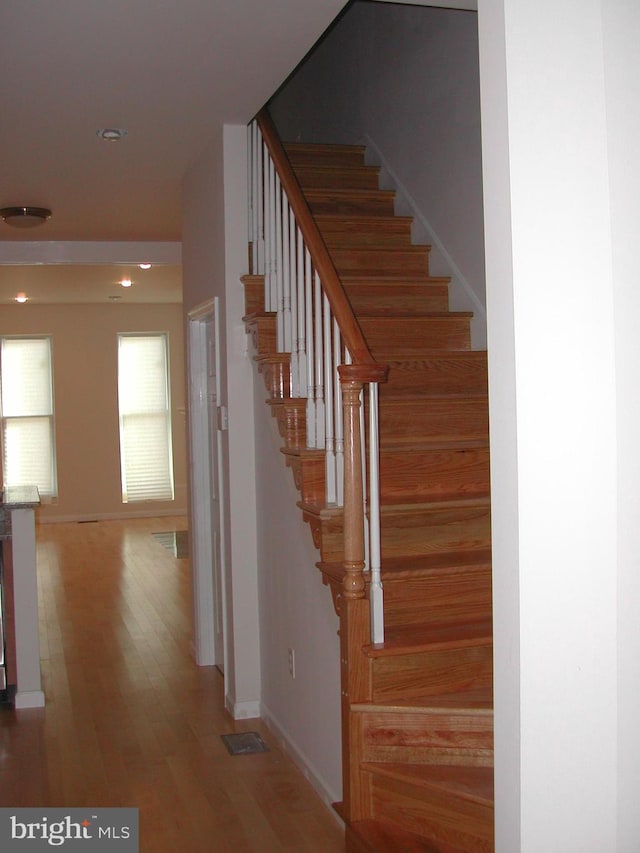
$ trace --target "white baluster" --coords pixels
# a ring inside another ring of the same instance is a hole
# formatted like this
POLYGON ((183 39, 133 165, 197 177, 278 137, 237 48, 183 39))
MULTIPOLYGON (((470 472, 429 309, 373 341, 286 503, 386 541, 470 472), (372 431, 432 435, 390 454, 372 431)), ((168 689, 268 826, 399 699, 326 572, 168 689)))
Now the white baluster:
POLYGON ((266 187, 267 197, 268 248, 268 265, 267 270, 268 280, 266 310, 270 312, 277 310, 276 264, 276 223, 275 206, 276 202, 275 183, 275 167, 269 156, 265 145, 265 155, 268 166, 268 182, 266 187))
POLYGON ((303 397, 308 396, 307 373, 306 315, 305 306, 306 302, 305 289, 304 241, 300 230, 296 226, 297 238, 297 254, 298 308, 298 380, 299 396, 303 397))
POLYGON ((367 498, 368 492, 366 455, 365 405, 364 407, 364 394, 362 390, 360 393, 360 428, 361 448, 362 470, 363 506, 364 530, 364 559, 365 565, 363 571, 369 573, 370 565, 370 550, 369 523, 367 509, 367 498))
POLYGON ((265 274, 265 244, 264 221, 264 170, 263 166, 264 158, 264 148, 261 131, 255 122, 254 159, 255 163, 254 174, 254 215, 255 221, 254 238, 256 242, 255 267, 255 274, 265 274))
POLYGON ((289 237, 290 233, 289 220, 289 204, 284 190, 282 194, 282 281, 283 294, 282 299, 283 323, 283 339, 281 352, 292 353, 292 330, 291 297, 290 256, 290 252, 289 237))
POLYGON ((276 262, 276 330, 277 352, 284 352, 284 290, 283 267, 283 251, 282 192, 280 178, 276 172, 275 183, 275 220, 276 250, 275 254, 276 262))
POLYGON ((294 215, 290 206, 288 211, 289 231, 289 258, 291 313, 291 331, 292 339, 290 369, 290 397, 299 397, 299 368, 298 364, 299 354, 298 349, 299 345, 298 338, 298 275, 296 265, 297 232, 294 215))
POLYGON ((341 386, 338 368, 342 362, 341 343, 341 336, 337 321, 334 318, 333 323, 334 331, 333 360, 334 407, 336 474, 336 502, 338 506, 343 506, 344 502, 344 438, 342 396, 341 386))
POLYGON ((323 339, 322 298, 322 288, 318 273, 314 271, 314 337, 315 359, 315 395, 316 435, 316 448, 324 448, 325 440, 324 368, 323 339))
POLYGON ((328 298, 324 294, 323 299, 323 338, 325 390, 324 402, 325 406, 324 414, 325 434, 325 480, 326 500, 327 504, 335 504, 337 495, 335 442, 334 429, 334 399, 332 330, 331 313, 328 298))
POLYGON ((369 383, 369 533, 370 547, 369 560, 371 576, 370 585, 370 602, 371 636, 373 643, 384 643, 384 622, 383 589, 381 578, 380 508, 379 461, 378 390, 377 383, 369 383))
POLYGON ((306 341, 306 376, 307 398, 306 417, 307 447, 316 447, 316 417, 314 371, 314 347, 313 324, 312 279, 311 259, 308 249, 305 248, 305 319, 306 341))
POLYGON ((254 147, 256 122, 254 121, 247 126, 247 192, 248 214, 248 241, 251 247, 252 263, 252 272, 255 272, 255 255, 256 249, 254 236, 255 232, 254 207, 255 197, 254 187, 255 167, 254 147))

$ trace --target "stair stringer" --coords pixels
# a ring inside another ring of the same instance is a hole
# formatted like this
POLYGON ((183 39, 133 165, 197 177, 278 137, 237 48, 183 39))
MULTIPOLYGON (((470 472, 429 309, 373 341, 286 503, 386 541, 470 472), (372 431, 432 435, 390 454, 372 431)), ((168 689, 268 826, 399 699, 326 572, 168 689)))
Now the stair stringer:
MULTIPOLYGON (((260 342, 270 334, 268 321, 256 318, 254 336, 271 399, 272 414, 277 418, 285 447, 281 450, 293 472, 305 520, 310 521, 315 545, 321 549, 320 565, 325 582, 330 585, 340 618, 343 781, 343 800, 339 811, 348 824, 347 850, 394 850, 393 841, 384 847, 367 846, 365 838, 373 824, 381 824, 388 839, 408 829, 419 839, 415 848, 441 853, 466 850, 484 853, 492 848, 492 804, 489 790, 492 771, 492 718, 490 692, 490 628, 466 639, 405 640, 407 648, 372 649, 369 645, 369 611, 367 598, 350 600, 343 598, 340 553, 340 512, 323 506, 323 476, 317 453, 300 446, 300 424, 286 397, 285 367, 273 377, 270 359, 285 361, 260 342), (435 661, 431 666, 438 680, 427 699, 393 688, 394 661, 398 661, 403 679, 431 655, 435 661), (383 744, 371 751, 371 726, 364 724, 375 716, 383 744), (376 688, 376 672, 381 666, 384 688, 376 688), (475 673, 476 661, 481 662, 481 669, 475 673), (332 549, 328 562, 325 547, 332 549)), ((475 473, 471 492, 459 485, 452 505, 483 500, 484 480, 475 473)), ((462 339, 443 338, 442 347, 452 347, 448 360, 457 372, 462 339)), ((445 488, 423 499, 434 504, 452 502, 445 488)), ((422 355, 422 343, 410 357, 426 364, 436 356, 428 348, 422 355)), ((452 457, 465 453, 465 445, 450 445, 447 451, 452 457)), ((458 623, 450 614, 441 628, 445 634, 458 623)), ((406 366, 397 347, 392 356, 403 372, 406 366)), ((389 392, 394 399, 406 382, 403 377, 389 392)), ((482 535, 476 532, 474 549, 487 546, 482 535)), ((323 199, 320 209, 326 219, 330 202, 323 199)), ((474 605, 474 614, 482 613, 482 595, 474 605)), ((361 212, 339 213, 347 219, 365 215, 361 212)), ((487 463, 472 460, 471 472, 487 463)), ((333 192, 338 204, 344 204, 344 194, 333 192)), ((316 179, 312 198, 321 198, 316 179)), ((402 504, 400 491, 393 498, 402 504)), ((482 390, 474 383, 474 394, 482 390)))

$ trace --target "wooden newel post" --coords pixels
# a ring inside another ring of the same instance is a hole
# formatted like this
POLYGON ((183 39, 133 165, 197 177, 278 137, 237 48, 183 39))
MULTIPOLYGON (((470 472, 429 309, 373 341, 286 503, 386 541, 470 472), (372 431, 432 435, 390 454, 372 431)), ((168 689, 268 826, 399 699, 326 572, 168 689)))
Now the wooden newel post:
POLYGON ((363 473, 360 412, 363 381, 343 377, 343 367, 340 371, 343 403, 344 441, 344 560, 343 596, 348 599, 356 599, 364 597, 365 587, 363 572, 365 565, 364 534, 363 473))

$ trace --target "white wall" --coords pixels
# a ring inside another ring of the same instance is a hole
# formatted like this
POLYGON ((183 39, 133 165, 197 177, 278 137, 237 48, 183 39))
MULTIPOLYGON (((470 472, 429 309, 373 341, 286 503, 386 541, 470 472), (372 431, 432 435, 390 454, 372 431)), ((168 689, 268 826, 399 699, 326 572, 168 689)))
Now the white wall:
MULTIPOLYGON (((457 310, 474 310, 479 321, 474 324, 474 346, 485 345, 485 298, 477 29, 477 15, 471 12, 358 2, 346 14, 270 104, 271 113, 284 139, 291 140, 350 143, 372 140, 401 186, 407 190, 425 221, 415 220, 414 238, 419 242, 432 242, 429 226, 455 266, 447 267, 444 253, 432 249, 432 269, 435 274, 452 274, 451 307, 457 310)), ((399 213, 414 214, 406 202, 397 207, 399 213)))
POLYGON ((639 301, 634 277, 640 170, 631 145, 637 133, 639 11, 636 4, 606 0, 527 3, 522 0, 479 0, 482 97, 493 493, 496 750, 496 849, 499 853, 563 851, 632 853, 638 849, 640 780, 637 773, 640 737, 638 730, 640 636, 633 608, 638 596, 638 397, 640 363, 634 323, 639 301))
POLYGON ((301 498, 295 487, 292 475, 278 449, 283 444, 265 403, 266 392, 261 378, 256 383, 256 441, 258 502, 261 509, 259 520, 261 656, 262 664, 262 710, 274 729, 280 733, 299 764, 308 770, 310 779, 329 804, 341 800, 341 748, 339 623, 328 587, 323 585, 320 571, 315 566, 320 554, 313 545, 310 529, 295 502, 301 498), (288 651, 294 648, 296 676, 293 680, 288 671, 288 651))
POLYGON ((258 616, 255 482, 255 466, 253 437, 252 366, 246 352, 246 340, 241 324, 243 298, 240 277, 246 270, 247 245, 246 208, 246 128, 224 127, 186 174, 183 186, 183 302, 186 313, 216 295, 220 297, 222 370, 222 403, 228 406, 229 430, 223 434, 223 470, 227 500, 225 519, 228 667, 225 677, 226 701, 234 716, 256 716, 259 710, 260 688, 260 662, 258 616))

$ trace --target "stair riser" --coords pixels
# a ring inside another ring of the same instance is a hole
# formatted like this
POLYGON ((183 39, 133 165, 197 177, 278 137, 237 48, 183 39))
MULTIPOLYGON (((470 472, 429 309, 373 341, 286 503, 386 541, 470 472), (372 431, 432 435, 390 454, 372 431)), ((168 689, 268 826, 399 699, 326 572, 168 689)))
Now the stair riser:
POLYGON ((493 714, 489 712, 440 711, 403 713, 373 710, 369 712, 351 712, 352 742, 361 744, 359 749, 363 762, 377 762, 438 765, 493 766, 493 714))
POLYGON ((382 501, 401 502, 438 500, 448 498, 480 497, 489 493, 489 452, 487 447, 462 450, 426 450, 421 453, 406 454, 403 450, 382 451, 380 457, 380 477, 382 501))
POLYGON ((451 796, 448 792, 430 791, 426 792, 417 786, 373 774, 372 789, 373 810, 376 817, 398 823, 408 830, 459 848, 467 853, 493 853, 493 809, 489 805, 451 796))
POLYGON ((309 143, 286 143, 284 147, 290 161, 294 167, 299 164, 320 165, 355 166, 364 165, 364 146, 320 145, 309 143))
POLYGON ((359 317, 359 322, 374 357, 380 361, 393 360, 397 357, 407 358, 423 356, 431 350, 465 350, 470 348, 470 330, 469 319, 465 317, 459 318, 452 315, 446 318, 418 318, 412 319, 359 317))
POLYGON ((385 623, 387 627, 419 625, 450 622, 475 622, 491 616, 492 606, 491 569, 487 567, 434 571, 425 577, 413 577, 396 580, 387 580, 383 583, 385 623))
POLYGON ((489 548, 491 541, 491 529, 490 510, 485 507, 466 510, 444 510, 402 515, 400 511, 397 516, 383 516, 381 529, 383 557, 412 556, 449 551, 474 551, 489 548))
POLYGON ((380 427, 381 435, 391 435, 394 443, 403 442, 413 445, 416 441, 437 439, 450 440, 488 440, 489 433, 488 412, 488 401, 483 399, 437 401, 433 400, 411 400, 396 404, 382 402, 380 408, 380 427))
MULTIPOLYGON (((470 553, 489 549, 491 544, 491 525, 489 508, 482 508, 426 511, 422 513, 408 513, 399 508, 398 513, 384 512, 381 521, 381 548, 382 558, 413 557, 445 552, 464 551, 470 553)), ((342 515, 321 519, 306 513, 305 518, 312 526, 314 542, 319 549, 321 561, 328 563, 342 562, 344 550, 342 515)), ((385 578, 385 586, 393 581, 385 578)), ((401 583, 409 583, 406 577, 401 583)))
POLYGON ((492 685, 492 650, 490 645, 471 645, 460 648, 432 649, 404 654, 390 655, 372 659, 372 701, 409 700, 413 698, 456 692, 470 688, 484 688, 492 685))
POLYGON ((488 388, 486 353, 475 351, 453 353, 446 356, 431 357, 427 356, 414 361, 392 361, 389 372, 388 382, 380 386, 381 398, 404 392, 411 394, 424 393, 486 393, 488 388))
POLYGON ((334 214, 343 216, 356 214, 389 216, 393 215, 394 201, 392 193, 377 192, 371 191, 367 193, 354 191, 344 193, 328 190, 309 190, 306 195, 309 206, 313 214, 334 214))
POLYGON ((448 285, 391 285, 383 287, 369 287, 362 285, 351 285, 346 283, 345 288, 351 304, 355 313, 370 316, 388 316, 396 314, 403 314, 437 312, 444 312, 448 310, 448 285))
POLYGON ((314 188, 328 189, 332 188, 378 189, 379 179, 379 171, 376 167, 360 166, 342 166, 324 167, 300 164, 295 166, 294 171, 303 191, 314 188))
POLYGON ((427 247, 419 246, 412 247, 388 247, 382 250, 374 248, 332 248, 331 253, 332 259, 337 270, 340 275, 356 274, 368 272, 372 275, 383 275, 388 274, 414 276, 427 276, 429 272, 429 251, 427 247))
POLYGON ((345 246, 371 246, 391 245, 406 246, 411 244, 411 221, 407 219, 378 217, 374 218, 354 217, 318 217, 318 225, 326 245, 330 248, 345 246))

